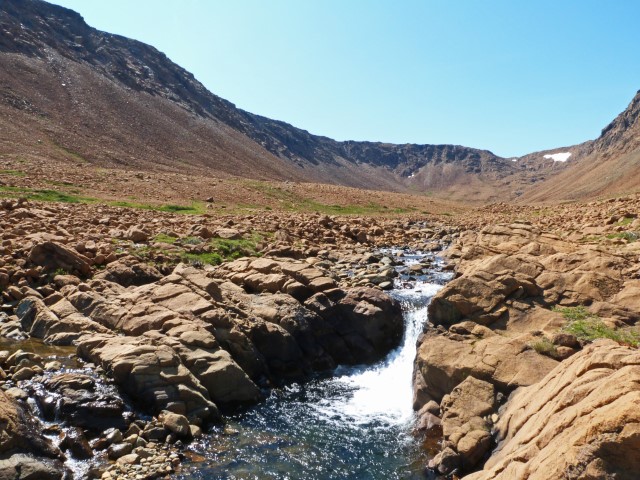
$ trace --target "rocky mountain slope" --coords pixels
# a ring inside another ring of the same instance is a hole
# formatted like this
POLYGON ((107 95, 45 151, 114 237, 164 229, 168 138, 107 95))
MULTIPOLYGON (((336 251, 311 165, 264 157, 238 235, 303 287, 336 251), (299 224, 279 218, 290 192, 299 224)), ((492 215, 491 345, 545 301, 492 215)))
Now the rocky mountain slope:
POLYGON ((150 45, 92 29, 76 12, 37 0, 3 0, 0 16, 0 121, 2 125, 0 143, 4 155, 63 159, 88 162, 102 166, 125 166, 151 170, 205 170, 221 175, 235 175, 253 178, 298 180, 341 184, 355 187, 431 193, 445 192, 459 199, 484 200, 495 198, 495 184, 511 184, 522 168, 487 151, 452 145, 398 145, 374 142, 338 141, 314 135, 285 123, 246 112, 210 92, 190 74, 150 45))
POLYGON ((553 162, 558 175, 552 175, 524 193, 520 200, 524 202, 575 200, 633 192, 640 187, 640 90, 632 100, 628 107, 603 129, 601 135, 595 140, 574 146, 547 152, 541 152, 524 157, 517 162, 531 169, 540 164, 546 154, 563 152, 572 153, 567 162, 553 162))

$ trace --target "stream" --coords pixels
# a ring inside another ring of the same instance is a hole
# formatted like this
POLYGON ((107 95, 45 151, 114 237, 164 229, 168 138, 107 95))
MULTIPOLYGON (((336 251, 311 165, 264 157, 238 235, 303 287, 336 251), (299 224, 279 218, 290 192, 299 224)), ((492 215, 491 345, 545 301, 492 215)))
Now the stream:
POLYGON ((401 345, 380 362, 371 366, 339 367, 329 378, 319 378, 304 384, 294 384, 272 391, 266 401, 244 412, 227 418, 226 426, 190 446, 190 460, 184 463, 178 480, 222 479, 237 480, 255 480, 404 479, 423 479, 428 454, 412 431, 414 416, 412 408, 412 373, 417 341, 427 317, 427 306, 433 296, 451 277, 451 273, 443 272, 441 261, 431 253, 389 250, 382 252, 397 260, 399 274, 390 293, 402 304, 405 330, 401 345), (429 260, 432 266, 425 271, 409 275, 409 266, 429 260))

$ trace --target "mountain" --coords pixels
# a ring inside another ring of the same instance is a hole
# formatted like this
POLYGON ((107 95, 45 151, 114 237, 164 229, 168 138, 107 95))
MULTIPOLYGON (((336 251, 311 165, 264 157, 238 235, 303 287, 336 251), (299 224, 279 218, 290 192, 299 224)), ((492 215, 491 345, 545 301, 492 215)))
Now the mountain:
POLYGON ((582 199, 640 189, 638 170, 640 159, 639 95, 595 140, 578 145, 529 154, 515 159, 504 159, 488 151, 454 145, 425 145, 336 140, 312 134, 286 123, 250 113, 210 92, 188 72, 150 45, 90 28, 77 12, 38 0, 0 0, 0 156, 12 159, 27 158, 46 165, 48 159, 85 163, 99 167, 186 173, 214 177, 234 177, 334 184, 362 188, 431 195, 470 202, 508 201, 543 202, 582 199))
POLYGON ((496 185, 503 184, 522 170, 519 166, 488 151, 453 145, 424 145, 350 141, 341 142, 313 134, 285 123, 246 112, 210 92, 188 72, 150 45, 93 29, 74 11, 38 0, 0 0, 0 144, 5 155, 38 157, 44 161, 50 157, 89 162, 99 166, 189 172, 206 172, 211 175, 332 183, 356 187, 446 195, 452 198, 482 201, 497 198, 496 185))
MULTIPOLYGON (((595 140, 555 151, 572 152, 572 155, 567 162, 558 166, 558 173, 537 184, 519 199, 526 202, 550 202, 585 199, 629 193, 640 189, 640 91, 638 91, 628 107, 603 129, 600 136, 595 140)), ((531 161, 531 157, 540 157, 541 153, 529 155, 526 160, 531 161)))

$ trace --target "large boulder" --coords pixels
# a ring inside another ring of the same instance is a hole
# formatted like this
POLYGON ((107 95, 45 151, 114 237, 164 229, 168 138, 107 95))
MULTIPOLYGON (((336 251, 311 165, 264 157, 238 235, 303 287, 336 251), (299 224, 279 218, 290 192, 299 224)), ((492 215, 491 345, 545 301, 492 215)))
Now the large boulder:
POLYGON ((500 444, 481 471, 464 478, 476 480, 527 478, 531 480, 554 478, 616 479, 629 480, 636 479, 640 470, 640 382, 640 350, 622 346, 608 340, 599 340, 560 364, 539 382, 516 391, 509 400, 495 428, 496 441, 500 444))
POLYGON ((157 269, 150 265, 138 261, 133 257, 129 256, 120 259, 107 265, 105 269, 94 276, 94 279, 100 280, 101 279, 116 283, 126 287, 143 285, 160 280, 163 276, 157 269))
POLYGON ((211 401, 207 390, 182 363, 175 351, 167 345, 161 345, 145 337, 137 338, 98 334, 81 337, 78 344, 78 353, 83 357, 99 365, 112 374, 114 381, 119 385, 137 402, 143 405, 153 413, 178 408, 186 412, 187 416, 195 422, 218 419, 218 411, 216 405, 211 401))
POLYGON ((56 458, 61 456, 60 452, 42 433, 41 427, 37 421, 12 397, 8 395, 2 390, 0 390, 0 455, 5 455, 13 452, 32 453, 39 456, 45 456, 51 458, 56 458))
POLYGON ((0 479, 5 480, 61 480, 66 475, 65 470, 61 462, 57 460, 37 458, 30 455, 20 454, 14 454, 8 458, 0 460, 0 479))
POLYGON ((456 461, 451 453, 437 455, 430 464, 431 468, 437 469, 441 474, 450 474, 456 467, 462 471, 469 471, 489 452, 492 441, 491 434, 491 423, 487 418, 494 413, 496 405, 494 385, 470 376, 462 382, 449 394, 444 397, 441 403, 442 418, 443 444, 444 449, 449 449, 457 455, 456 461))
POLYGON ((29 254, 29 261, 37 265, 40 265, 51 270, 62 269, 70 273, 78 273, 84 276, 88 275, 91 271, 91 260, 78 252, 62 244, 51 241, 45 241, 34 246, 29 254))
POLYGON ((507 393, 520 386, 526 386, 537 382, 557 365, 557 361, 537 352, 529 346, 535 337, 527 334, 506 336, 498 334, 485 327, 469 322, 465 322, 452 327, 448 335, 439 334, 434 331, 429 332, 421 338, 416 357, 414 377, 414 408, 418 410, 431 399, 439 402, 468 376, 489 382, 499 391, 507 393))
POLYGON ((59 345, 69 345, 82 335, 88 332, 107 333, 109 330, 100 324, 81 314, 65 299, 60 300, 48 308, 43 301, 36 297, 27 297, 20 302, 16 308, 16 314, 21 323, 22 329, 27 332, 33 337, 41 339, 48 343, 59 345))

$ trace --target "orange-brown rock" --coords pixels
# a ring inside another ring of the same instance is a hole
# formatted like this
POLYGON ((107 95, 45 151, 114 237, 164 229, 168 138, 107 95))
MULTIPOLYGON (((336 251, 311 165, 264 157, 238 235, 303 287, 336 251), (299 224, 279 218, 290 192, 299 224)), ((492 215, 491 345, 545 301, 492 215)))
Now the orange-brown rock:
POLYGON ((640 470, 640 409, 640 350, 622 346, 607 340, 599 340, 560 364, 538 383, 517 390, 509 400, 495 428, 495 434, 498 447, 481 471, 464 477, 469 480, 477 480, 526 478, 531 480, 555 478, 576 479, 636 479, 640 470))

